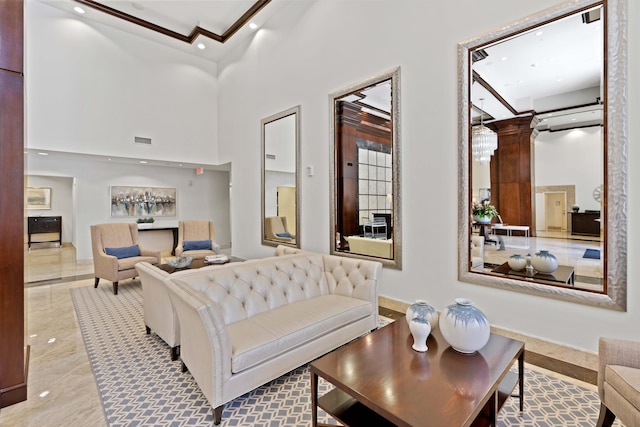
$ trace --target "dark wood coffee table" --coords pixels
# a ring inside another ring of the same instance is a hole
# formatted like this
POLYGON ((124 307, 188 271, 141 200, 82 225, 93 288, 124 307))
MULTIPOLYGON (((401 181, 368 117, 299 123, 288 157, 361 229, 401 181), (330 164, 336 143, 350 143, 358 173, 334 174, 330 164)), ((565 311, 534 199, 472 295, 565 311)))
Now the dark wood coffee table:
POLYGON ((481 350, 471 355, 460 354, 451 348, 436 328, 429 338, 427 344, 429 348, 426 353, 415 352, 411 347, 413 341, 406 320, 399 319, 310 363, 312 400, 312 425, 317 426, 318 406, 345 426, 484 426, 495 425, 498 412, 519 383, 519 408, 523 410, 524 343, 492 333, 488 344, 481 350), (318 376, 335 385, 335 389, 318 398, 318 376), (518 374, 509 371, 517 359, 518 374))

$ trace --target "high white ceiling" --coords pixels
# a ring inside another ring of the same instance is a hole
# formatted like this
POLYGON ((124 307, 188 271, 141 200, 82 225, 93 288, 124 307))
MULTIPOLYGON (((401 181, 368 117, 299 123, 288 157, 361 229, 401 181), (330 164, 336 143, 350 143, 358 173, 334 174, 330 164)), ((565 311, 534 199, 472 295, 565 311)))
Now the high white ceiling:
POLYGON ((230 52, 241 47, 244 40, 260 28, 288 2, 278 0, 270 1, 254 15, 250 19, 247 23, 222 43, 200 34, 191 44, 112 15, 91 6, 104 6, 156 25, 184 36, 189 36, 195 27, 199 27, 221 36, 227 31, 249 10, 256 4, 257 0, 85 0, 38 0, 52 6, 66 11, 76 19, 95 21, 172 47, 216 62, 230 52), (80 14, 73 9, 80 6, 86 13, 80 14), (249 23, 255 24, 255 29, 249 27, 249 23), (199 49, 198 44, 203 44, 205 48, 199 49))
MULTIPOLYGON (((555 122, 550 126, 558 126, 562 123, 572 122, 584 125, 595 120, 602 120, 602 106, 584 107, 602 100, 603 54, 603 27, 601 19, 588 23, 583 22, 583 11, 482 48, 488 56, 473 63, 473 69, 490 87, 493 91, 488 90, 477 81, 472 84, 472 101, 475 107, 486 111, 485 121, 500 120, 514 117, 534 109, 537 113, 561 110, 565 111, 542 115, 538 119, 555 122), (496 92, 503 98, 502 102, 495 97, 496 92), (574 112, 566 110, 578 107, 574 112)), ((596 19, 598 14, 591 11, 588 18, 596 19)), ((479 110, 475 110, 474 117, 479 119, 479 110)))

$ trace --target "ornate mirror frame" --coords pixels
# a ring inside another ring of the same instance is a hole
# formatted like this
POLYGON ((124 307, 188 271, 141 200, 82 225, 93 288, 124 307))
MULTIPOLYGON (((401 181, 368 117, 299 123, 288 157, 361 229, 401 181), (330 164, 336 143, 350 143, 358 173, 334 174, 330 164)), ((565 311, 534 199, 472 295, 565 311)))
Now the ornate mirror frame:
POLYGON ((615 310, 626 311, 627 297, 627 102, 626 30, 627 14, 625 0, 606 0, 602 2, 582 0, 572 0, 515 22, 458 45, 458 69, 459 139, 458 248, 459 267, 457 276, 461 281, 615 310), (469 164, 470 154, 470 51, 487 44, 600 3, 604 3, 605 29, 605 133, 604 157, 605 177, 603 211, 605 220, 604 247, 604 269, 606 276, 606 294, 558 287, 470 271, 470 168, 469 164))
POLYGON ((400 180, 401 174, 401 166, 400 155, 401 151, 400 120, 400 66, 334 92, 329 95, 330 143, 330 154, 331 158, 330 173, 330 253, 334 255, 379 261, 385 266, 398 269, 402 268, 402 253, 401 190, 400 180), (336 111, 337 101, 350 94, 370 87, 387 80, 391 80, 391 124, 392 204, 391 223, 392 255, 390 259, 359 254, 339 249, 336 241, 337 205, 337 176, 336 169, 339 165, 336 141, 337 123, 338 115, 336 111))
POLYGON ((283 245, 300 248, 300 195, 301 191, 300 158, 300 130, 301 108, 299 105, 286 110, 263 119, 261 122, 261 211, 261 241, 263 245, 274 246, 283 245), (281 120, 293 116, 294 126, 291 133, 287 137, 293 139, 293 152, 295 167, 295 175, 294 179, 295 185, 294 206, 295 218, 295 230, 293 239, 272 237, 267 237, 266 233, 271 228, 266 224, 267 212, 267 199, 266 195, 267 175, 267 156, 274 153, 267 153, 267 134, 266 130, 267 126, 281 120))

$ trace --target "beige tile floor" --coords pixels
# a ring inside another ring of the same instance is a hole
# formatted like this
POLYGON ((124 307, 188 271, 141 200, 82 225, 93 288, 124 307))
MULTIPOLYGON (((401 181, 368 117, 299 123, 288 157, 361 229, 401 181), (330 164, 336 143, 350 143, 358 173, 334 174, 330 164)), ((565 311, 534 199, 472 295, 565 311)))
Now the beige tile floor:
MULTIPOLYGON (((92 277, 79 280, 63 279, 92 273, 92 265, 88 263, 75 263, 75 249, 71 247, 57 248, 44 247, 25 252, 25 277, 30 282, 26 288, 27 331, 30 354, 27 401, 0 409, 0 426, 44 426, 48 427, 63 426, 106 426, 104 414, 75 314, 69 290, 74 287, 93 285, 92 277), (60 283, 51 283, 45 280, 63 278, 60 283)), ((593 386, 529 364, 528 368, 542 371, 595 390, 593 386)))

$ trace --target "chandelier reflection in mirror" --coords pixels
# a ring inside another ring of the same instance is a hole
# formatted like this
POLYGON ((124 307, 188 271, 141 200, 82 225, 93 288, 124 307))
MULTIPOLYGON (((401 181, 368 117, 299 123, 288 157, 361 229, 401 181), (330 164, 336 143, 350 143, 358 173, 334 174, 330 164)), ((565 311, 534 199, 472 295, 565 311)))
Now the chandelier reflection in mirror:
POLYGON ((482 165, 486 165, 489 164, 491 156, 493 155, 498 145, 498 141, 497 134, 483 124, 484 114, 483 103, 484 99, 480 97, 481 103, 480 113, 481 121, 480 125, 473 126, 472 131, 472 152, 473 160, 478 162, 482 165))

